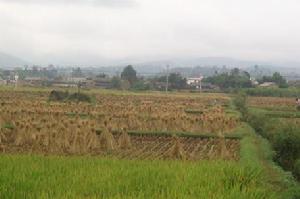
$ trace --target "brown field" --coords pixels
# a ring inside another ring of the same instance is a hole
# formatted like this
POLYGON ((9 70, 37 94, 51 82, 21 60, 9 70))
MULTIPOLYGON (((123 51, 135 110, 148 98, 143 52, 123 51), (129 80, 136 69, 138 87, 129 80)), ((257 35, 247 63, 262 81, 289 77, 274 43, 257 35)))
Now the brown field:
POLYGON ((248 102, 249 106, 261 108, 264 108, 276 110, 296 110, 296 107, 295 98, 291 98, 275 97, 249 97, 248 102))
POLYGON ((234 139, 225 139, 225 135, 233 131, 239 124, 238 118, 226 114, 223 106, 227 104, 229 99, 227 97, 218 95, 217 104, 212 105, 216 96, 203 94, 198 96, 154 95, 126 95, 94 94, 95 102, 91 104, 85 103, 77 103, 47 102, 48 92, 22 92, 0 91, 0 121, 1 125, 0 140, 0 147, 3 152, 17 153, 30 152, 48 154, 61 154, 68 155, 73 154, 112 155, 122 158, 137 159, 159 159, 176 158, 197 160, 222 157, 228 159, 238 159, 239 141, 234 139), (216 138, 186 137, 180 137, 168 135, 155 135, 150 132, 184 132, 196 135, 204 133, 212 135, 216 138), (128 134, 128 131, 145 132, 140 135, 128 134))

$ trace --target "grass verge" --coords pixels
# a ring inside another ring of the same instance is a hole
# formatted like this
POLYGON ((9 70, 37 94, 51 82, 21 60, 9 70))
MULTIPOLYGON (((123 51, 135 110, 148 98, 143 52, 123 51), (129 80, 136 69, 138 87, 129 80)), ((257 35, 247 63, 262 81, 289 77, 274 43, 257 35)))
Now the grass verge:
POLYGON ((281 167, 276 164, 273 160, 275 154, 272 150, 269 141, 256 134, 252 128, 247 124, 245 124, 243 129, 244 135, 243 139, 241 140, 240 163, 248 167, 250 171, 255 170, 261 175, 257 175, 262 178, 261 180, 266 188, 273 191, 270 192, 277 192, 277 198, 284 199, 300 199, 300 192, 299 185, 294 178, 291 172, 284 171, 281 167))

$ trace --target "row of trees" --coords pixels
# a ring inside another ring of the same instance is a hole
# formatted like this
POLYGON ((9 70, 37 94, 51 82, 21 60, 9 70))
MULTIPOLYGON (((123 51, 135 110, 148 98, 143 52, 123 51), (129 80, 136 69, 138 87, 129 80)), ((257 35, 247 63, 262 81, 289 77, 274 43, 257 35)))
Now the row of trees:
MULTIPOLYGON (((204 82, 210 83, 218 86, 222 89, 237 88, 249 88, 254 87, 254 82, 251 81, 250 74, 237 68, 233 68, 229 73, 225 73, 217 74, 213 76, 205 78, 204 82)), ((264 76, 260 79, 258 79, 259 84, 260 83, 269 82, 273 82, 277 84, 280 88, 287 88, 288 86, 286 79, 277 72, 276 72, 271 76, 264 76)))
POLYGON ((280 75, 280 73, 276 72, 271 76, 264 76, 260 79, 258 79, 259 84, 260 83, 267 82, 273 82, 277 84, 280 88, 287 88, 288 86, 288 84, 286 80, 283 76, 280 75))
POLYGON ((137 72, 135 70, 132 66, 133 65, 127 65, 123 70, 121 74, 121 77, 113 77, 112 80, 112 86, 113 88, 122 89, 143 90, 156 89, 160 90, 165 89, 165 88, 167 84, 167 80, 168 78, 168 89, 172 90, 177 89, 175 90, 187 88, 187 86, 186 79, 182 77, 179 73, 170 73, 167 78, 167 75, 163 76, 151 78, 146 80, 142 77, 138 78, 137 76, 137 72))
POLYGON ((135 69, 131 66, 133 65, 127 65, 123 70, 121 74, 121 78, 116 76, 112 78, 112 87, 118 89, 131 89, 142 90, 146 90, 148 89, 146 83, 145 85, 143 79, 137 77, 137 73, 135 69))
POLYGON ((250 75, 248 72, 240 70, 241 69, 235 68, 228 73, 225 73, 217 74, 214 76, 208 77, 203 80, 205 82, 213 84, 218 86, 222 89, 235 88, 248 88, 253 87, 252 83, 250 79, 250 75))

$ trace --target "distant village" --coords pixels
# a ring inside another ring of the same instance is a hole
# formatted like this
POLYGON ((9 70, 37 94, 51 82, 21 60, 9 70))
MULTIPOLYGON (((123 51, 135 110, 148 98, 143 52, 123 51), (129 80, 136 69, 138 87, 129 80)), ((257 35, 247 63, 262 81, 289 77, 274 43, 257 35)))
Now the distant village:
MULTIPOLYGON (((86 71, 81 67, 59 69, 52 65, 46 67, 36 66, 25 66, 21 68, 6 70, 0 68, 0 85, 8 85, 37 86, 35 87, 47 86, 67 88, 80 86, 86 88, 96 88, 109 89, 113 88, 120 89, 147 90, 184 89, 200 91, 215 90, 224 89, 227 82, 220 83, 219 79, 223 76, 231 79, 237 76, 229 76, 235 74, 243 78, 243 82, 236 86, 243 87, 272 87, 280 85, 276 81, 272 81, 272 77, 264 77, 259 80, 257 80, 248 73, 237 68, 231 71, 222 73, 216 73, 210 77, 205 76, 199 73, 188 76, 183 76, 180 72, 165 71, 156 75, 149 77, 137 74, 133 67, 130 65, 132 68, 134 77, 126 77, 122 76, 122 73, 113 75, 95 71, 86 71)), ((230 84, 231 88, 237 85, 230 84)))
POLYGON ((33 86, 44 86, 67 87, 76 87, 79 82, 84 85, 88 87, 97 87, 108 88, 112 85, 110 84, 111 78, 104 74, 100 74, 96 75, 92 74, 84 74, 80 68, 75 68, 68 71, 60 71, 55 67, 52 64, 47 67, 42 67, 38 66, 26 67, 23 69, 4 70, 0 71, 0 84, 12 85, 16 84, 20 85, 33 86))
MULTIPOLYGON (((0 71, 0 85, 11 85, 36 86, 40 86, 67 87, 77 87, 79 82, 82 87, 91 88, 102 88, 107 89, 114 88, 114 80, 121 75, 112 75, 101 73, 96 74, 91 72, 85 72, 79 67, 73 68, 70 70, 60 71, 55 67, 52 64, 47 67, 34 66, 30 67, 24 67, 23 69, 3 70, 0 71)), ((189 88, 194 89, 192 88, 199 89, 203 76, 199 75, 198 77, 186 77, 186 84, 189 88)), ((164 81, 160 82, 158 77, 163 76, 159 74, 156 77, 158 81, 154 82, 152 80, 156 78, 146 78, 142 76, 136 78, 142 79, 146 83, 151 84, 149 83, 155 84, 156 89, 164 89, 166 85, 165 85, 164 81)), ((211 85, 204 84, 203 86, 208 89, 215 89, 217 88, 211 85)))

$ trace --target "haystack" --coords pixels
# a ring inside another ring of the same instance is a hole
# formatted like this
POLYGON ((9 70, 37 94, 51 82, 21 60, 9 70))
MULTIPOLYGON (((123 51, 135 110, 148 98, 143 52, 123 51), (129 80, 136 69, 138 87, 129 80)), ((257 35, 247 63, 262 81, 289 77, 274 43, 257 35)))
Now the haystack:
POLYGON ((129 135, 128 134, 126 130, 124 130, 120 136, 118 140, 119 148, 122 149, 130 149, 132 146, 131 140, 129 135))
POLYGON ((116 143, 112 133, 109 130, 105 129, 100 135, 99 140, 101 148, 105 149, 106 150, 112 150, 116 149, 116 143))

